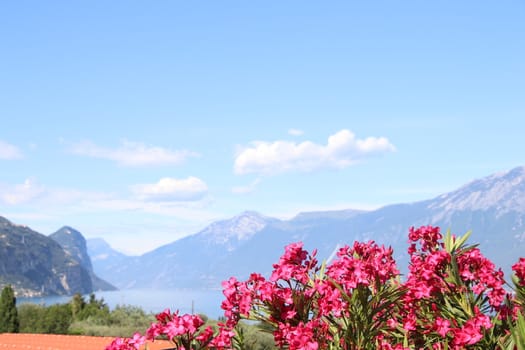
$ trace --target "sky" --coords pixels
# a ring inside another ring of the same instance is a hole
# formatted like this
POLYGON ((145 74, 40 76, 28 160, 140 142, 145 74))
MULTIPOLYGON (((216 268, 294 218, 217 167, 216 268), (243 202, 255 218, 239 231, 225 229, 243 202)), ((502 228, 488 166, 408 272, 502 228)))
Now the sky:
POLYGON ((390 204, 425 200, 455 189, 474 179, 525 164, 525 3, 520 1, 130 1, 1 1, 0 5, 0 216, 48 235, 68 224, 88 238, 102 237, 115 248, 129 254, 140 254, 200 230, 213 221, 228 218, 247 210, 286 219, 306 210, 373 209, 390 204))

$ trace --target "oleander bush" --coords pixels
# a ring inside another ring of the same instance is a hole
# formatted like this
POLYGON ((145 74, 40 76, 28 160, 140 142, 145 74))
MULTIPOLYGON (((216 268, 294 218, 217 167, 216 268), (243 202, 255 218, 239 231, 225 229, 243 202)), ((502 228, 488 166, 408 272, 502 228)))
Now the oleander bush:
POLYGON ((525 258, 521 258, 513 267, 512 284, 507 284, 502 271, 483 255, 477 246, 467 244, 468 234, 458 238, 449 232, 443 237, 438 227, 425 226, 408 230, 410 262, 406 279, 402 280, 391 249, 373 242, 356 242, 339 250, 336 258, 328 263, 319 263, 314 252, 305 251, 301 242, 288 245, 269 278, 254 273, 244 282, 232 277, 223 283, 224 300, 221 306, 224 310, 224 321, 214 326, 205 323, 198 315, 181 314, 167 310, 155 316, 156 320, 143 335, 137 333, 131 338, 117 338, 106 350, 138 349, 146 341, 160 337, 171 340, 176 349, 249 349, 248 339, 242 327, 242 320, 258 321, 261 331, 271 335, 275 348, 294 350, 341 349, 347 350, 360 349, 444 349, 525 349, 525 258))

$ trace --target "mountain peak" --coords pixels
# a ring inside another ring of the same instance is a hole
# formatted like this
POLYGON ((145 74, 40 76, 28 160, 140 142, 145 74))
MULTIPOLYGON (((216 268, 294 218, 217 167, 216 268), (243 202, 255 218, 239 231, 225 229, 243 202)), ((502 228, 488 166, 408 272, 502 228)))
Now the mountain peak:
POLYGON ((241 240, 245 240, 249 238, 254 234, 262 230, 268 223, 277 220, 265 216, 255 211, 245 211, 229 219, 218 221, 213 223, 200 232, 205 235, 211 236, 216 243, 226 243, 232 239, 241 240))
POLYGON ((55 234, 60 234, 71 235, 77 238, 81 238, 84 239, 83 235, 77 230, 69 226, 64 226, 62 227, 53 234, 57 235, 55 234))
POLYGON ((463 186, 455 191, 444 194, 432 201, 429 207, 436 209, 444 209, 448 211, 457 210, 485 210, 494 209, 499 215, 512 211, 521 212, 525 212, 525 166, 517 167, 505 172, 501 172, 479 179, 473 181, 463 186))
POLYGON ((258 212, 250 210, 246 210, 235 216, 231 219, 248 219, 255 220, 262 219, 266 219, 269 218, 263 215, 258 212))
POLYGON ((524 181, 525 179, 525 166, 520 166, 510 170, 505 173, 503 173, 503 176, 505 176, 509 179, 519 179, 520 181, 524 181))
POLYGON ((77 261, 89 271, 91 271, 92 267, 90 259, 87 253, 86 241, 83 235, 78 231, 68 226, 64 226, 58 230, 54 233, 48 236, 61 245, 64 250, 77 261))

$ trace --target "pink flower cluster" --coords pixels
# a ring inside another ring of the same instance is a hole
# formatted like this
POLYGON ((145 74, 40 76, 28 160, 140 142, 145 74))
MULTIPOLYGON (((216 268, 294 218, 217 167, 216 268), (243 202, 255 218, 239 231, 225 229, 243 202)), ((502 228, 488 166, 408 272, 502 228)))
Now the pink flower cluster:
POLYGON ((168 308, 162 312, 156 315, 157 322, 152 324, 146 332, 146 336, 141 336, 137 333, 131 339, 121 338, 116 338, 105 350, 138 350, 141 346, 145 344, 146 340, 153 341, 157 338, 162 337, 166 338, 176 345, 176 349, 231 349, 231 340, 234 335, 233 330, 221 324, 217 332, 210 326, 203 327, 206 323, 197 315, 193 315, 187 314, 179 315, 178 310, 172 313, 168 308))
POLYGON ((139 350, 141 346, 146 343, 146 338, 138 333, 135 333, 132 338, 123 338, 119 337, 114 339, 106 348, 106 350, 139 350))
POLYGON ((465 246, 464 240, 447 235, 445 243, 438 227, 425 226, 409 230, 409 244, 410 266, 406 281, 402 282, 391 249, 372 242, 356 242, 339 250, 335 259, 328 264, 318 264, 316 252, 308 253, 301 242, 288 245, 278 263, 274 264, 270 279, 254 272, 245 282, 232 277, 223 283, 224 300, 221 305, 227 322, 214 328, 205 325, 202 319, 195 315, 180 315, 166 310, 157 316, 157 322, 151 325, 144 338, 137 334, 131 339, 116 339, 106 350, 121 350, 138 349, 146 339, 151 340, 162 336, 172 341, 178 349, 224 349, 243 348, 236 341, 236 328, 240 320, 247 319, 263 322, 272 329, 276 346, 291 350, 314 350, 330 348, 403 350, 424 348, 439 349, 498 348, 510 338, 509 328, 519 312, 524 312, 525 300, 518 300, 520 295, 525 296, 525 257, 512 266, 520 293, 510 294, 505 291, 503 273, 474 246, 465 246))
MULTIPOLYGON (((490 316, 506 308, 504 301, 509 297, 504 288, 503 271, 496 269, 493 263, 482 255, 479 249, 474 247, 455 247, 450 251, 444 250, 444 245, 441 241, 442 237, 438 227, 425 226, 417 229, 411 228, 409 236, 411 243, 409 248, 410 262, 408 278, 404 285, 407 289, 403 299, 404 307, 399 314, 405 333, 417 344, 433 337, 448 342, 450 349, 461 349, 477 343, 486 336, 493 326, 490 316), (486 313, 479 312, 482 306, 486 313)), ((451 235, 449 244, 453 246, 458 240, 451 235)))
POLYGON ((208 329, 198 336, 196 336, 196 333, 205 322, 197 315, 188 315, 190 314, 179 315, 177 310, 172 314, 168 308, 162 312, 156 315, 157 323, 152 324, 146 333, 147 339, 154 339, 164 334, 170 340, 180 337, 185 337, 190 339, 194 338, 198 340, 202 339, 207 340, 208 329))
POLYGON ((243 316, 273 324, 276 345, 294 350, 308 350, 320 348, 333 341, 344 343, 344 340, 335 340, 341 336, 334 333, 334 329, 344 333, 341 325, 334 321, 331 328, 329 321, 345 316, 348 312, 349 303, 347 299, 355 289, 365 289, 374 293, 385 286, 391 284, 399 273, 392 255, 392 249, 378 246, 374 241, 364 243, 355 242, 352 247, 346 246, 340 249, 335 260, 329 266, 321 267, 315 257, 315 251, 311 254, 304 250, 302 243, 294 243, 285 247, 285 253, 276 264, 269 280, 258 274, 252 274, 247 281, 241 282, 231 279, 223 283, 225 299, 222 306, 228 319, 227 324, 233 326, 243 316))
POLYGON ((517 263, 512 266, 512 269, 515 273, 519 286, 521 286, 525 287, 525 258, 521 257, 517 263))
POLYGON ((337 254, 338 259, 333 262, 327 269, 327 276, 341 285, 347 293, 359 286, 374 286, 378 283, 382 285, 386 283, 399 275, 395 261, 392 256, 393 252, 392 248, 379 247, 375 242, 370 241, 366 243, 355 242, 353 247, 346 246, 340 249, 337 254))

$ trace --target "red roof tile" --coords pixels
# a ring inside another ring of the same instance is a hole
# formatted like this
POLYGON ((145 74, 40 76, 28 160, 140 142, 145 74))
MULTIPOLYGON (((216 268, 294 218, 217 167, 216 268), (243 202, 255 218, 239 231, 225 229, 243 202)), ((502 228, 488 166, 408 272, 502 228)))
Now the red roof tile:
MULTIPOLYGON (((0 350, 89 350, 102 350, 113 341, 114 337, 98 337, 70 335, 38 334, 27 334, 21 333, 17 334, 9 333, 2 333, 0 336, 0 350)), ((160 350, 172 348, 173 346, 169 341, 156 341, 148 344, 148 350, 160 350)))

